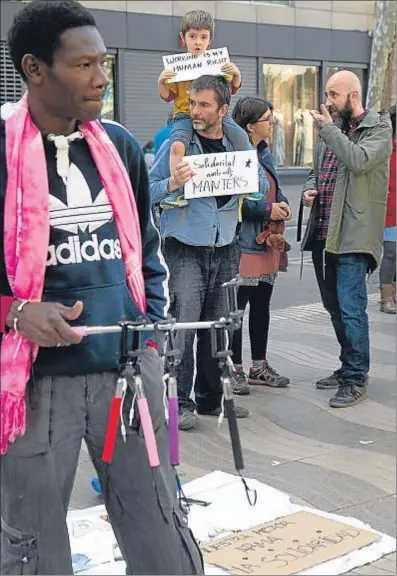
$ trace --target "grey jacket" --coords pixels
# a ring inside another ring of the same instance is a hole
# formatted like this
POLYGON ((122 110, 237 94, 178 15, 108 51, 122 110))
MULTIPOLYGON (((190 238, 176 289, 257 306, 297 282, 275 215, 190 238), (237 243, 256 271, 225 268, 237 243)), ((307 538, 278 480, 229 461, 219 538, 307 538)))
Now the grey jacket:
MULTIPOLYGON (((392 149, 392 134, 389 114, 380 114, 371 110, 353 133, 348 137, 334 124, 328 124, 319 130, 314 157, 314 165, 303 188, 303 192, 310 189, 318 189, 318 181, 326 149, 331 148, 340 161, 332 205, 328 233, 325 248, 327 252, 336 254, 365 253, 373 258, 370 267, 373 271, 380 263, 383 244, 383 234, 389 171, 389 159, 392 149)), ((312 208, 301 250, 311 250, 315 239, 319 199, 318 195, 312 208)))

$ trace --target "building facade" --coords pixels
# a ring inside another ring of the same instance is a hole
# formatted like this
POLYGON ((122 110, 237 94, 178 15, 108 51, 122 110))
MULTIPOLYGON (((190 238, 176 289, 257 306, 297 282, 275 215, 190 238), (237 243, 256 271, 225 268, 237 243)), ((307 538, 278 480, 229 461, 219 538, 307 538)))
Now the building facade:
MULTIPOLYGON (((103 112, 109 118, 121 121, 132 131, 142 145, 153 138, 157 130, 165 124, 171 107, 159 99, 157 88, 157 79, 163 67, 162 56, 179 52, 179 29, 181 16, 191 9, 200 8, 210 11, 216 19, 215 36, 212 47, 228 47, 231 58, 241 69, 243 84, 238 96, 261 95, 270 100, 275 108, 276 122, 273 140, 273 152, 277 165, 282 172, 305 173, 311 165, 314 135, 309 109, 317 109, 322 101, 326 79, 340 68, 353 70, 361 79, 365 88, 368 76, 375 8, 375 1, 324 0, 210 1, 155 1, 100 0, 81 2, 93 12, 109 50, 107 65, 110 81, 103 112)), ((23 91, 22 82, 14 71, 6 48, 6 36, 13 17, 22 6, 17 2, 1 0, 1 50, 0 54, 1 102, 18 99, 23 91)))

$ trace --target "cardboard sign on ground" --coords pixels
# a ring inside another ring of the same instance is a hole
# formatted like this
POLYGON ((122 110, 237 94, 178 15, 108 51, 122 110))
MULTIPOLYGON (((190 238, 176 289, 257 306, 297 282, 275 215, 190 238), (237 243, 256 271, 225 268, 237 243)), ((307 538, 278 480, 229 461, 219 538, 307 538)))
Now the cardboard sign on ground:
POLYGON ((304 511, 302 511, 232 535, 226 538, 203 544, 201 547, 206 563, 218 566, 234 575, 250 575, 254 576, 269 575, 273 576, 284 575, 291 575, 338 557, 373 543, 377 540, 377 535, 368 531, 363 530, 304 511))
POLYGON ((188 162, 195 174, 185 185, 184 194, 186 199, 204 198, 204 197, 237 195, 258 192, 259 188, 258 163, 258 159, 256 150, 249 150, 247 151, 236 151, 186 156, 184 160, 188 162))

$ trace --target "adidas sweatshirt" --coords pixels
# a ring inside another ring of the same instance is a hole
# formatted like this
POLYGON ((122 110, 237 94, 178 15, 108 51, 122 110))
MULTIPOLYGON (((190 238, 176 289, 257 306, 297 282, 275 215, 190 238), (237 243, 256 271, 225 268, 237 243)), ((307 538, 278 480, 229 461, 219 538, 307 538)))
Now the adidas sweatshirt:
MULTIPOLYGON (((48 171, 49 194, 50 231, 43 300, 71 305, 78 299, 84 303, 83 315, 72 325, 113 325, 122 319, 134 320, 140 315, 128 289, 118 233, 110 203, 85 139, 70 142, 69 155, 70 167, 66 185, 58 174, 56 166, 56 149, 54 143, 43 139, 48 171)), ((147 319, 153 322, 164 319, 168 310, 168 272, 160 250, 160 237, 152 221, 150 194, 147 169, 141 149, 134 137, 120 124, 103 120, 103 125, 118 151, 129 174, 136 201, 140 222, 143 250, 143 266, 147 303, 147 319)), ((88 336, 79 345, 55 348, 40 348, 34 369, 37 376, 74 375, 102 372, 116 369, 119 355, 119 334, 88 336)), ((5 121, 0 122, 0 296, 12 296, 6 273, 4 258, 4 204, 7 180, 7 172, 5 152, 5 121)))

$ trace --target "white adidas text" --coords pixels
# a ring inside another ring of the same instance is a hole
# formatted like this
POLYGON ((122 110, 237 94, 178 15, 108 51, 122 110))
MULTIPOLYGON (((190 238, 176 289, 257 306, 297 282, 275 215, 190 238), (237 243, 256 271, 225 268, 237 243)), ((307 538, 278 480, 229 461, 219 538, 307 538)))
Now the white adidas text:
POLYGON ((81 242, 78 235, 70 236, 67 242, 62 243, 57 246, 51 245, 48 250, 47 266, 55 266, 59 264, 67 265, 72 264, 78 264, 84 262, 90 262, 104 260, 122 260, 122 255, 121 248, 119 239, 104 239, 99 242, 97 234, 93 234, 90 240, 81 242))

